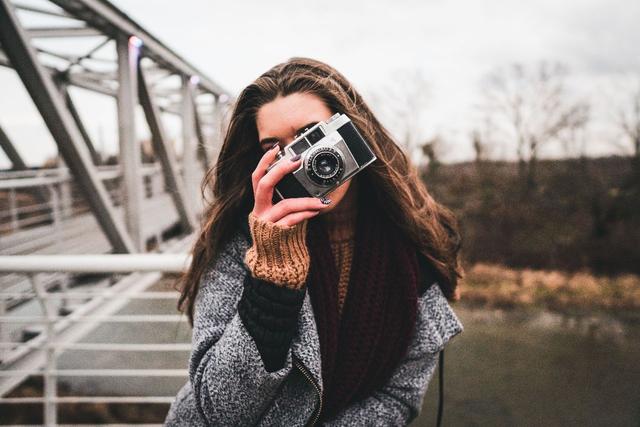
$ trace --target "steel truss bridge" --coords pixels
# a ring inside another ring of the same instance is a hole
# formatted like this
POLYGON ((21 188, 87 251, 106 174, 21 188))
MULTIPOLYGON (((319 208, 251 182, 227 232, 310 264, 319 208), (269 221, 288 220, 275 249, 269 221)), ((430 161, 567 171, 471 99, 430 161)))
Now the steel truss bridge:
MULTIPOLYGON (((68 378, 113 378, 133 384, 137 379, 162 378, 186 379, 186 365, 177 368, 132 366, 109 369, 99 366, 69 366, 75 352, 85 352, 86 360, 98 360, 105 354, 139 353, 153 362, 179 352, 181 362, 190 349, 189 341, 175 342, 163 332, 169 323, 184 329, 185 317, 175 312, 176 291, 155 288, 164 273, 180 273, 188 264, 187 253, 200 220, 203 203, 199 185, 206 171, 216 160, 223 114, 232 100, 232 95, 106 0, 0 0, 0 66, 19 77, 57 147, 60 159, 56 168, 28 168, 23 155, 29 148, 26 141, 12 141, 0 116, 0 146, 13 166, 10 171, 0 171, 0 421, 4 424, 2 407, 42 404, 42 419, 45 425, 59 425, 59 404, 104 403, 139 404, 172 402, 171 392, 160 395, 151 388, 144 393, 109 395, 60 395, 59 385, 68 378), (81 118, 82 109, 73 98, 74 87, 116 100, 119 154, 117 162, 108 162, 98 150, 81 118), (162 341, 134 338, 134 342, 96 341, 96 334, 110 324, 107 334, 141 325, 153 325, 145 335, 162 341), (16 396, 15 392, 24 381, 32 377, 42 378, 42 396, 16 396), (165 122, 170 115, 180 119, 182 148, 179 154, 170 139, 165 122), (151 155, 144 156, 141 142, 135 137, 141 116, 150 132, 151 155), (161 313, 137 312, 140 302, 170 307, 161 313)), ((0 102, 12 102, 4 97, 0 87, 0 102)))

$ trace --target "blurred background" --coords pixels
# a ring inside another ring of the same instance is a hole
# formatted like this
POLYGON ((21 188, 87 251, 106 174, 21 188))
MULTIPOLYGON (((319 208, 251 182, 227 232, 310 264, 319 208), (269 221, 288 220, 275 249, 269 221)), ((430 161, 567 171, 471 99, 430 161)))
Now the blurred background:
MULTIPOLYGON (((461 284, 461 300, 451 305, 466 329, 446 347, 444 426, 640 426, 640 51, 640 3, 631 0, 507 1, 421 1, 225 2, 117 0, 0 0, 0 256, 0 276, 0 424, 120 424, 161 423, 172 397, 185 380, 191 330, 176 309, 173 285, 197 226, 202 203, 198 187, 207 167, 215 162, 224 125, 235 96, 262 72, 292 56, 310 56, 334 66, 350 80, 417 166, 431 195, 456 213, 462 229, 465 278, 461 284), (114 254, 140 254, 114 262, 106 256, 88 261, 82 254, 114 254)), ((437 373, 431 382, 417 426, 435 426, 438 400, 437 373)))

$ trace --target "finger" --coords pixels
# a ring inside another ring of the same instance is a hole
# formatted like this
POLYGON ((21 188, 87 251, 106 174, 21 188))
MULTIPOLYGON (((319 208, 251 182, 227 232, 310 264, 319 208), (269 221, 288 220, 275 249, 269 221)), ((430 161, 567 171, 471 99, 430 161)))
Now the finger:
POLYGON ((279 145, 275 143, 272 148, 266 151, 263 155, 252 174, 252 184, 254 193, 255 195, 257 184, 261 178, 265 175, 267 167, 274 161, 279 150, 279 145))
POLYGON ((255 194, 255 202, 261 210, 268 206, 271 206, 274 188, 277 183, 287 174, 294 171, 299 167, 301 160, 299 159, 293 162, 286 160, 280 162, 273 168, 268 171, 260 180, 257 184, 255 194))
POLYGON ((316 216, 320 211, 305 211, 301 212, 296 212, 288 215, 275 223, 277 224, 291 227, 301 222, 306 219, 316 216))
POLYGON ((319 199, 311 197, 302 197, 300 198, 293 198, 281 200, 265 213, 265 216, 272 222, 276 222, 290 214, 301 211, 320 211, 326 209, 329 205, 324 203, 319 199))

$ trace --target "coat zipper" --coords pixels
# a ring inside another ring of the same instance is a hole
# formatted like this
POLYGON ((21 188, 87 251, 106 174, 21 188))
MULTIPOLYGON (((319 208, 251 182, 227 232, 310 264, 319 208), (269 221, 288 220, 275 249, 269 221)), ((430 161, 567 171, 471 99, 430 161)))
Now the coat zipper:
POLYGON ((312 413, 312 423, 306 425, 314 426, 317 421, 322 409, 323 402, 322 399, 322 394, 319 387, 307 369, 299 362, 297 358, 294 357, 293 360, 294 364, 302 373, 305 377, 313 386, 317 394, 318 400, 318 406, 314 409, 314 413, 312 413))

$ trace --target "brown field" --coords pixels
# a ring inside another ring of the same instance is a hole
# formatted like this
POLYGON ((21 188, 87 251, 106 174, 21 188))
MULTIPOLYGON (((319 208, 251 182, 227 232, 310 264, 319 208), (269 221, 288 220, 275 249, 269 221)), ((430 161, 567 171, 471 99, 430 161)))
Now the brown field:
POLYGON ((576 309, 635 312, 640 311, 640 275, 626 274, 615 276, 596 276, 587 272, 569 273, 554 270, 512 269, 497 265, 478 263, 466 269, 466 276, 460 283, 461 302, 492 307, 514 308, 519 307, 543 307, 554 310, 563 311, 576 309))

